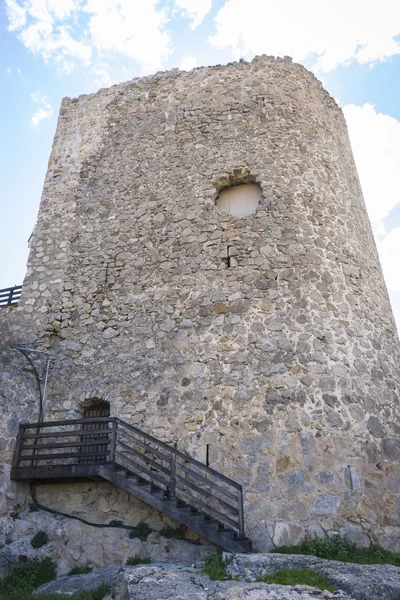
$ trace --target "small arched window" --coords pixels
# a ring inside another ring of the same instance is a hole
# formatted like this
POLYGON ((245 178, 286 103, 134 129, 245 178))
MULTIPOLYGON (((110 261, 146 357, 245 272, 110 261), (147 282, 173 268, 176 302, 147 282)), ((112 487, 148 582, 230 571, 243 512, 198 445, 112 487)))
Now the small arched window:
POLYGON ((255 213, 262 197, 261 188, 255 183, 244 184, 236 185, 223 189, 220 193, 216 201, 217 208, 222 211, 227 213, 232 216, 237 217, 245 217, 255 213))
POLYGON ((84 418, 105 417, 110 417, 110 405, 107 401, 100 399, 93 399, 87 402, 86 402, 83 408, 83 414, 84 418))

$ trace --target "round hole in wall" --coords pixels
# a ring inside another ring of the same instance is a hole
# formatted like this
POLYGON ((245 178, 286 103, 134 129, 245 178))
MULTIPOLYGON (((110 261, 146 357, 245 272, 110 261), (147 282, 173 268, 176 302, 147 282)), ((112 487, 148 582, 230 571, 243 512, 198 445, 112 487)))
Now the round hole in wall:
POLYGON ((260 186, 254 183, 246 183, 228 187, 222 190, 216 200, 216 205, 218 209, 235 217, 244 217, 249 216, 255 213, 262 198, 262 194, 260 186))

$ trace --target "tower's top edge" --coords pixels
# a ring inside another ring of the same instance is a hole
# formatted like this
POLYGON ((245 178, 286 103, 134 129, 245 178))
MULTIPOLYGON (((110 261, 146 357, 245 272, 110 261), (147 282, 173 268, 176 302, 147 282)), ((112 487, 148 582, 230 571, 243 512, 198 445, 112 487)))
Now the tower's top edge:
POLYGON ((277 67, 282 69, 282 74, 295 71, 308 79, 336 104, 336 102, 324 88, 320 80, 309 70, 301 64, 293 62, 292 58, 288 56, 278 57, 264 54, 255 56, 251 61, 240 60, 223 64, 196 67, 188 71, 177 68, 161 71, 142 77, 136 77, 130 80, 113 85, 107 88, 100 88, 98 91, 91 94, 83 94, 76 98, 67 97, 63 98, 63 103, 76 103, 82 100, 86 100, 104 95, 117 93, 133 86, 149 86, 167 80, 181 78, 187 78, 194 82, 199 83, 209 75, 212 75, 219 71, 223 73, 231 71, 242 72, 260 70, 264 67, 271 66, 277 67))

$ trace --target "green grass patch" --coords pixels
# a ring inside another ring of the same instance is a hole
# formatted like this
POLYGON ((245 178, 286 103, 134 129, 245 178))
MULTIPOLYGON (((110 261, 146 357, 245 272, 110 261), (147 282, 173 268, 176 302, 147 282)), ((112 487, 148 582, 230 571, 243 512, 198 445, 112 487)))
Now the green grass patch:
POLYGON ((128 536, 132 539, 137 538, 141 540, 142 541, 146 541, 149 534, 152 533, 152 530, 147 523, 141 521, 136 526, 132 528, 128 536))
POLYGON ((16 566, 9 574, 4 577, 0 578, 0 600, 102 600, 111 590, 110 586, 104 584, 95 590, 72 595, 60 594, 45 594, 38 596, 33 596, 32 591, 41 585, 50 581, 56 577, 56 565, 49 557, 42 559, 32 559, 22 564, 16 566))
POLYGON ((206 558, 204 566, 202 570, 203 574, 207 575, 211 580, 222 580, 231 579, 231 576, 227 572, 227 567, 231 561, 231 559, 223 559, 222 553, 218 548, 213 548, 209 553, 206 558))
POLYGON ((56 565, 49 557, 42 559, 34 559, 30 560, 25 563, 17 565, 8 575, 0 579, 0 600, 19 599, 18 593, 23 598, 34 589, 39 586, 50 581, 56 577, 56 565))
POLYGON ((75 567, 68 572, 67 575, 70 576, 85 574, 91 573, 93 569, 92 567, 86 566, 84 567, 75 567))
POLYGON ((167 538, 174 539, 184 539, 186 534, 186 530, 187 530, 186 526, 182 525, 176 528, 172 527, 173 526, 165 525, 159 532, 160 535, 167 538))
POLYGON ((35 549, 37 549, 45 545, 49 542, 49 539, 47 533, 43 531, 39 531, 31 540, 31 546, 35 549))
POLYGON ((141 556, 137 554, 133 557, 129 557, 126 562, 126 565, 131 566, 133 566, 141 564, 150 564, 151 562, 151 558, 149 557, 141 557, 141 556))
POLYGON ((25 596, 11 596, 8 600, 102 600, 106 595, 110 593, 111 589, 109 585, 103 584, 94 590, 71 595, 63 594, 47 594, 36 596, 29 594, 25 596))
POLYGON ((311 555, 326 559, 352 563, 367 564, 389 564, 400 567, 400 553, 388 551, 379 546, 371 546, 368 548, 359 548, 354 544, 339 536, 331 538, 320 538, 316 537, 310 538, 306 538, 298 544, 294 546, 282 546, 274 548, 271 552, 289 554, 298 554, 311 555))
POLYGON ((295 568, 291 569, 283 568, 274 573, 265 575, 265 576, 259 579, 259 581, 270 584, 289 585, 293 586, 296 585, 306 585, 332 592, 336 589, 330 585, 326 577, 321 573, 312 569, 307 569, 295 568))
POLYGON ((21 506, 19 503, 15 505, 10 515, 14 521, 18 519, 20 519, 21 506))

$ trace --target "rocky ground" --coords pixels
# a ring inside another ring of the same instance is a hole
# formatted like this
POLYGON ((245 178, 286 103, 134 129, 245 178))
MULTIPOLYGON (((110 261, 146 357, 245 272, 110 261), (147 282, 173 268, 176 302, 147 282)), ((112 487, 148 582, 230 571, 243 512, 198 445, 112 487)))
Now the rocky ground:
MULTIPOLYGON (((239 578, 252 583, 259 577, 267 573, 272 573, 282 568, 305 568, 314 569, 323 573, 334 587, 342 590, 360 600, 400 600, 400 568, 390 565, 367 565, 327 560, 312 556, 292 554, 237 554, 228 566, 227 571, 234 579, 239 578)), ((230 557, 226 553, 224 557, 230 557)))
POLYGON ((352 600, 351 596, 343 592, 330 593, 317 590, 308 586, 290 586, 270 585, 262 583, 250 583, 243 581, 212 581, 196 568, 180 565, 141 565, 134 567, 124 567, 120 572, 108 569, 104 578, 98 573, 73 577, 65 577, 40 587, 39 592, 54 593, 71 593, 95 588, 106 580, 113 585, 113 591, 105 600, 260 600, 327 600, 331 599, 340 600, 352 600))
POLYGON ((223 581, 212 581, 201 572, 201 561, 191 566, 180 564, 151 564, 98 570, 89 574, 71 577, 64 576, 39 588, 38 592, 55 593, 71 593, 97 588, 103 581, 112 585, 112 591, 106 600, 330 600, 400 600, 400 568, 387 565, 362 565, 330 561, 310 556, 269 554, 239 555, 232 556, 224 555, 232 559, 228 567, 228 572, 232 579, 223 581), (285 586, 260 583, 255 580, 264 574, 274 572, 283 567, 313 568, 325 574, 332 585, 338 589, 333 593, 306 586, 285 586))

